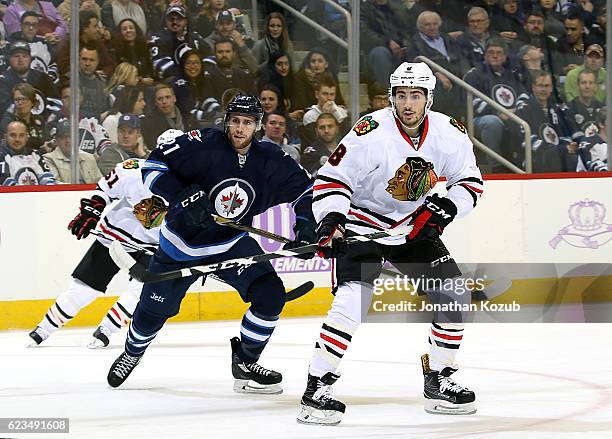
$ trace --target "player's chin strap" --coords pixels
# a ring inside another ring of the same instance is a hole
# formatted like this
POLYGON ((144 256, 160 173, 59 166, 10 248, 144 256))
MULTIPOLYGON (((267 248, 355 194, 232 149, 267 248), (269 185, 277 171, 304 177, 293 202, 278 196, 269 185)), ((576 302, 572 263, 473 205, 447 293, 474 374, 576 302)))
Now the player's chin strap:
MULTIPOLYGON (((148 271, 145 266, 136 262, 122 246, 120 242, 114 241, 111 245, 109 252, 115 263, 122 269, 128 271, 132 277, 142 282, 149 283, 185 277, 201 275, 231 268, 246 267, 256 263, 268 261, 283 257, 290 257, 307 253, 315 253, 318 244, 312 244, 288 250, 280 250, 272 253, 255 255, 248 257, 227 260, 207 265, 202 265, 160 273, 148 271)), ((396 236, 406 236, 412 230, 412 226, 408 225, 364 235, 352 236, 346 239, 347 244, 358 242, 364 242, 396 236)))

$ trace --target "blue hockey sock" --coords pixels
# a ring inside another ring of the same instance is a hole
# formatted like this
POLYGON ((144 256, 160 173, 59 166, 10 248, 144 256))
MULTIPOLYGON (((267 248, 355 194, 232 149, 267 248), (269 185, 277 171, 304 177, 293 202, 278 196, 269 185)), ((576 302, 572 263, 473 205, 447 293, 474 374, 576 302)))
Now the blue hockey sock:
POLYGON ((247 363, 252 363, 257 362, 268 341, 274 330, 280 316, 265 316, 254 311, 250 308, 243 317, 241 324, 241 346, 238 355, 241 360, 247 363))
POLYGON ((125 345, 125 350, 129 355, 136 356, 142 356, 149 345, 154 339, 159 331, 163 326, 168 317, 153 314, 148 312, 139 305, 135 309, 132 321, 129 328, 125 345))

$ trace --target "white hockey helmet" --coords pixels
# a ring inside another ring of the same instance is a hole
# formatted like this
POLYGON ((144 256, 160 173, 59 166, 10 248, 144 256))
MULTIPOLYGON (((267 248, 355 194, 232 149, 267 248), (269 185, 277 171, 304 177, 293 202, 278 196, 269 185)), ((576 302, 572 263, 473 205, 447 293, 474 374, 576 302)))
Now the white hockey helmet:
POLYGON ((403 62, 390 76, 389 99, 394 116, 397 117, 395 105, 395 95, 394 88, 402 86, 417 88, 424 88, 427 94, 426 98, 427 100, 423 117, 416 126, 420 125, 427 114, 433 103, 433 96, 436 83, 436 78, 429 66, 423 62, 413 63, 403 62))
POLYGON ((182 131, 175 129, 168 129, 158 136, 157 140, 157 144, 158 148, 161 145, 174 143, 177 138, 184 134, 182 131))

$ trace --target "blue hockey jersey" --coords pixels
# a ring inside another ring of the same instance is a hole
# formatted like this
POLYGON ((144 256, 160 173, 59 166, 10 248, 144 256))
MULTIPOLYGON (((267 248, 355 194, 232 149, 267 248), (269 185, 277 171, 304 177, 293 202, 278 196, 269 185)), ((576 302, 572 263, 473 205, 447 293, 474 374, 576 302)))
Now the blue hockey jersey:
MULTIPOLYGON (((314 221, 311 208, 312 196, 312 182, 309 174, 275 144, 253 140, 250 150, 246 156, 239 156, 223 133, 216 129, 202 129, 188 132, 176 139, 175 143, 161 145, 152 152, 142 169, 143 182, 151 192, 164 198, 171 206, 176 203, 178 194, 188 186, 196 184, 205 191, 219 216, 250 225, 253 217, 278 204, 292 203, 297 219, 314 221)), ((225 252, 235 244, 245 233, 229 227, 216 225, 206 228, 188 226, 179 215, 173 221, 171 211, 161 227, 160 247, 168 255, 178 261, 187 261, 225 252)))

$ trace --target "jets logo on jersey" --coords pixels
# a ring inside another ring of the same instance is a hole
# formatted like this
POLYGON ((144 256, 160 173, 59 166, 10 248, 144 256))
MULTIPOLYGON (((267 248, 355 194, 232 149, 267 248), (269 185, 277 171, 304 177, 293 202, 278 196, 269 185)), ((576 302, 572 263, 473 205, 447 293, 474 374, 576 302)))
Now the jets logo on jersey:
POLYGON ((31 111, 31 113, 35 115, 39 115, 43 113, 45 111, 46 107, 46 99, 44 95, 37 89, 35 89, 35 97, 37 102, 33 107, 31 111))
POLYGON ((228 219, 238 220, 246 214, 251 206, 255 198, 255 192, 252 186, 247 181, 240 179, 232 178, 223 181, 216 185, 211 191, 210 199, 213 200, 215 208, 219 215, 228 219))
POLYGON ((38 178, 34 170, 28 167, 25 167, 18 170, 15 174, 15 180, 17 185, 38 185, 39 183, 38 178))
POLYGON ((498 84, 493 87, 492 94, 496 101, 506 108, 510 108, 514 107, 516 100, 516 94, 513 88, 504 84, 498 84))
POLYGON ((359 120, 354 127, 353 130, 357 135, 357 136, 361 136, 366 134, 377 128, 380 124, 372 118, 373 117, 368 115, 359 120))
POLYGON ((559 145, 559 137, 555 129, 548 123, 546 123, 541 126, 540 130, 540 135, 543 140, 547 143, 555 146, 559 145))
POLYGON ((124 161, 122 165, 123 169, 137 169, 139 168, 139 164, 138 160, 134 159, 129 159, 125 161, 124 161))
POLYGON ((458 120, 453 117, 451 117, 449 121, 451 125, 458 129, 461 133, 465 134, 466 133, 466 129, 464 125, 459 122, 458 120))
POLYGON ((433 163, 425 161, 422 157, 408 157, 405 163, 397 169, 393 178, 388 181, 388 185, 386 191, 391 194, 394 199, 402 201, 416 201, 430 191, 435 185, 438 180, 438 177, 435 172, 433 163))

